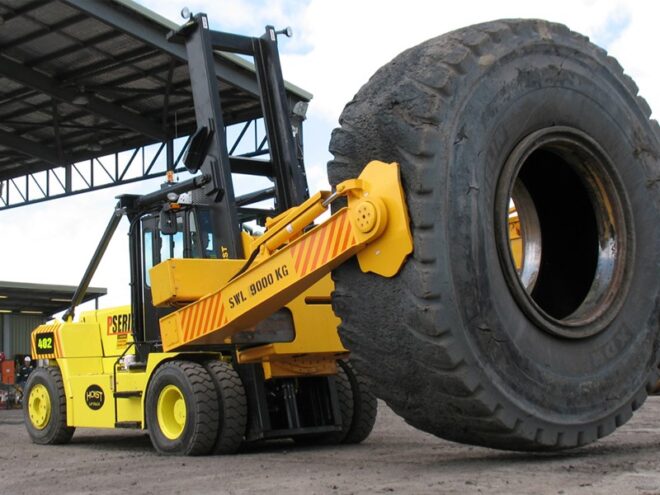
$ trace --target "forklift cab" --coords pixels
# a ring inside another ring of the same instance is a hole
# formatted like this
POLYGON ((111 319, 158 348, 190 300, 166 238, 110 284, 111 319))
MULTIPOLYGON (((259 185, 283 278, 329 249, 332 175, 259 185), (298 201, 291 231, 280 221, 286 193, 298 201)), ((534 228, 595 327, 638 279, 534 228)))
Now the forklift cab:
POLYGON ((222 259, 222 251, 218 236, 213 233, 211 216, 212 212, 208 207, 197 205, 187 205, 181 207, 170 216, 172 225, 166 229, 162 228, 163 219, 161 215, 149 215, 141 219, 145 272, 148 281, 148 269, 160 262, 173 258, 222 259))
POLYGON ((164 261, 175 258, 218 259, 223 257, 223 248, 218 237, 213 231, 212 210, 206 206, 182 203, 177 203, 177 207, 164 213, 148 213, 141 217, 140 222, 142 257, 142 267, 140 275, 142 288, 142 309, 145 335, 146 341, 157 342, 160 338, 158 320, 177 308, 158 308, 153 305, 150 272, 151 268, 164 261))

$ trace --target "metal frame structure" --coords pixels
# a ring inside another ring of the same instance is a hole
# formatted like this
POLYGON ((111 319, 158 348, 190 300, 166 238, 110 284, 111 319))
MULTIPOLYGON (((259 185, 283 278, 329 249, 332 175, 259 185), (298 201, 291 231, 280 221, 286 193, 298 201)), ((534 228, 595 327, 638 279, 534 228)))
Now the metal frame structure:
MULTIPOLYGON (((185 46, 167 41, 166 34, 177 26, 129 0, 0 0, 0 210, 160 176, 171 170, 181 169, 180 162, 196 124, 185 46)), ((235 126, 235 142, 229 146, 232 173, 267 176, 272 170, 265 159, 271 151, 265 138, 268 123, 262 123, 257 67, 234 54, 216 52, 209 68, 217 79, 225 124, 229 130, 235 126), (256 135, 251 147, 245 144, 252 128, 256 135)), ((302 157, 302 122, 305 113, 290 110, 304 108, 312 95, 287 83, 285 96, 296 132, 297 154, 302 157)), ((250 217, 250 210, 245 208, 241 215, 250 217)), ((245 207, 251 195, 242 199, 245 207)))
MULTIPOLYGON (((0 314, 20 314, 38 316, 45 318, 66 310, 71 303, 76 287, 59 285, 23 283, 0 281, 0 314)), ((94 300, 98 309, 98 298, 107 294, 107 289, 90 287, 80 302, 82 303, 94 300)))

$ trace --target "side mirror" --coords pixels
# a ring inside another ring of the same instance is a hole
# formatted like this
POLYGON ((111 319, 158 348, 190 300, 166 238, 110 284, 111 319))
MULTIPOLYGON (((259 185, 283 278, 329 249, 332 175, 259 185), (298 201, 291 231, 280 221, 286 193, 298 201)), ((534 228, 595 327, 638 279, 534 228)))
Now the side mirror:
POLYGON ((167 207, 160 211, 159 220, 159 229, 162 234, 169 235, 173 235, 177 233, 177 219, 175 211, 172 210, 167 207))
POLYGON ((192 137, 187 151, 183 160, 185 165, 189 172, 194 174, 200 169, 203 164, 208 152, 213 134, 213 128, 211 124, 209 127, 204 126, 197 129, 192 137))

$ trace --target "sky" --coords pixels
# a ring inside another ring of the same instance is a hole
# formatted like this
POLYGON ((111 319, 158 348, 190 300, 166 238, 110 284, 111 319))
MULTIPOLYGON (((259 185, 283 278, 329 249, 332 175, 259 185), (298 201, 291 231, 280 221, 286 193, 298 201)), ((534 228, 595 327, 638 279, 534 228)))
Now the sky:
MULTIPOLYGON (((265 24, 272 24, 278 29, 291 25, 294 35, 291 39, 280 38, 280 51, 285 79, 314 94, 305 123, 305 158, 311 191, 327 187, 325 167, 330 155, 327 150, 329 138, 343 107, 376 70, 403 50, 448 31, 479 22, 502 18, 542 18, 562 23, 587 36, 617 59, 636 83, 653 110, 660 111, 660 66, 657 62, 656 39, 660 6, 657 2, 641 0, 581 0, 544 2, 505 0, 448 2, 441 0, 408 0, 401 2, 362 0, 137 0, 141 4, 178 24, 183 22, 179 13, 186 5, 193 13, 206 12, 213 29, 254 36, 262 35, 265 24)), ((115 196, 124 193, 144 193, 157 189, 159 181, 149 181, 0 212, 0 280, 22 282, 77 285, 111 215, 115 196)), ((124 219, 91 285, 109 288, 109 294, 100 300, 105 307, 129 302, 127 223, 124 219)))

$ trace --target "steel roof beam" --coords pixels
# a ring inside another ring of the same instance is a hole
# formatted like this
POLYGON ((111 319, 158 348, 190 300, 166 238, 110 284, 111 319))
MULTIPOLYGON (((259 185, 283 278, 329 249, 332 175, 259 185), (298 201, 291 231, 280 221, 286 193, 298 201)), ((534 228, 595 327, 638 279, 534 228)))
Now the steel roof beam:
POLYGON ((10 14, 2 14, 4 22, 8 22, 13 19, 35 10, 45 5, 49 0, 36 0, 25 5, 19 8, 12 8, 3 4, 1 7, 7 10, 10 14))
MULTIPOLYGON (((30 69, 0 54, 0 74, 8 78, 38 90, 58 100, 72 104, 74 99, 79 93, 74 89, 64 88, 58 85, 56 81, 40 73, 30 69)), ((160 126, 136 114, 115 105, 106 102, 90 95, 86 95, 89 102, 85 105, 76 105, 82 106, 89 112, 105 118, 158 140, 166 140, 166 134, 160 126)))
MULTIPOLYGON (((58 25, 50 25, 31 16, 27 15, 26 18, 47 30, 54 29, 59 35, 68 39, 81 48, 86 48, 93 51, 110 60, 111 65, 122 66, 128 66, 138 72, 142 72, 142 69, 133 64, 131 57, 127 57, 124 53, 120 58, 111 53, 101 49, 97 46, 84 41, 68 33, 63 29, 55 27, 58 25)), ((81 17, 86 19, 87 17, 83 14, 79 16, 75 16, 76 18, 81 17)), ((164 81, 158 81, 162 83, 164 81)))
POLYGON ((8 147, 27 155, 44 161, 56 166, 62 166, 63 164, 57 152, 34 141, 26 139, 0 129, 0 145, 8 147))
MULTIPOLYGON (((29 108, 16 110, 0 116, 3 120, 8 119, 20 118, 26 115, 49 108, 50 104, 49 101, 37 104, 30 104, 29 108)), ((126 84, 138 81, 144 78, 144 74, 131 74, 112 81, 108 84, 117 85, 126 84)), ((115 105, 125 105, 141 99, 142 95, 135 95, 115 100, 115 105)), ((147 70, 151 74, 155 74, 166 71, 170 62, 168 62, 147 70)), ((85 116, 90 112, 79 112, 66 117, 68 121, 77 119, 85 116)), ((180 89, 190 85, 189 79, 176 83, 175 89, 180 89)), ((60 85, 73 86, 75 83, 65 78, 60 78, 60 85)), ((0 104, 9 103, 12 96, 10 92, 7 97, 0 100, 0 104)), ((14 99, 25 96, 25 93, 19 93, 14 99)), ((78 69, 85 72, 85 67, 78 69)), ((20 101, 23 105, 27 105, 24 101, 20 101)), ((28 88, 28 94, 33 91, 28 88)), ((78 83, 84 86, 83 82, 78 83)))
POLYGON ((42 23, 37 23, 42 27, 38 30, 27 34, 18 38, 16 38, 0 46, 0 50, 4 51, 8 49, 16 47, 26 43, 32 42, 36 40, 57 32, 70 26, 81 22, 87 18, 83 15, 77 15, 61 21, 50 26, 42 23))
MULTIPOLYGON (((156 29, 153 24, 142 22, 140 16, 130 14, 126 11, 122 11, 114 7, 111 2, 91 2, 87 0, 61 0, 65 3, 132 37, 159 49, 182 61, 187 62, 186 48, 182 45, 169 42, 165 38, 166 32, 156 29)), ((243 73, 237 69, 236 65, 224 59, 215 56, 215 72, 217 77, 254 95, 259 94, 256 78, 251 74, 243 73)), ((176 29, 177 25, 171 28, 176 29)))
MULTIPOLYGON (((48 62, 74 53, 83 49, 78 44, 72 43, 72 44, 50 53, 26 60, 24 65, 31 67, 37 66, 45 62, 48 62)), ((95 45, 106 42, 121 35, 118 32, 111 31, 85 40, 85 43, 89 45, 95 45)))

